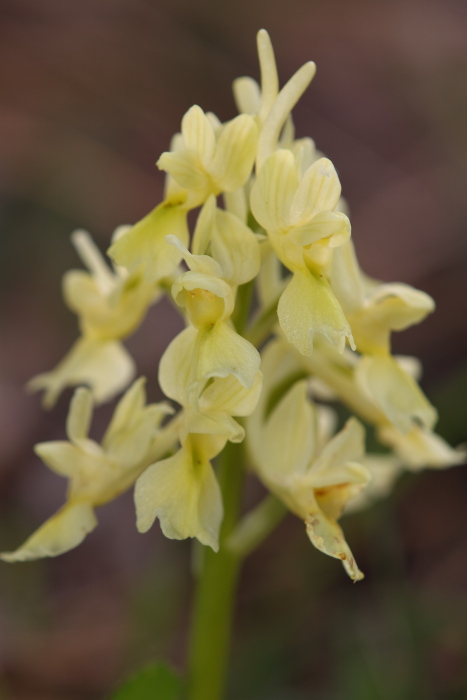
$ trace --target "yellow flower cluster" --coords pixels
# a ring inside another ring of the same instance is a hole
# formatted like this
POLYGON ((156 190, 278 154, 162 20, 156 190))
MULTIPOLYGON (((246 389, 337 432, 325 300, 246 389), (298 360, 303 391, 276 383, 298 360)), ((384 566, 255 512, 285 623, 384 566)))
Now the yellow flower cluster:
POLYGON ((157 517, 167 538, 193 537, 217 551, 223 512, 222 495, 211 462, 229 442, 241 442, 246 436, 251 466, 267 488, 304 522, 312 544, 324 553, 341 560, 352 580, 362 576, 337 520, 345 511, 355 510, 385 494, 403 468, 443 467, 462 462, 466 453, 450 448, 433 430, 437 414, 417 384, 417 362, 391 355, 391 333, 419 322, 435 308, 431 297, 404 284, 382 284, 362 274, 356 258, 338 176, 332 162, 317 152, 311 138, 295 139, 291 111, 316 73, 314 63, 306 63, 280 91, 270 36, 263 30, 257 35, 262 85, 247 77, 234 82, 234 95, 241 115, 225 123, 194 105, 182 119, 181 131, 156 163, 166 174, 166 199, 136 225, 117 229, 108 252, 114 267, 109 268, 86 233, 76 231, 72 240, 90 272, 71 271, 64 277, 64 299, 80 320, 81 338, 54 371, 35 377, 30 387, 45 390, 45 405, 51 406, 65 386, 86 384, 90 389, 78 388, 72 401, 67 426, 69 442, 41 443, 35 450, 50 468, 71 480, 67 505, 14 553, 2 555, 9 561, 56 555, 77 545, 96 524, 93 509, 135 484, 137 528, 144 533, 157 517), (100 446, 87 437, 93 401, 106 401, 127 386, 134 374, 133 362, 121 343, 139 324, 149 306, 169 290, 187 326, 168 346, 159 365, 159 383, 166 396, 181 406, 177 416, 161 425, 170 408, 165 404, 146 406, 142 380, 137 380, 121 400, 100 446), (365 431, 359 419, 372 426, 388 454, 379 457, 365 454, 365 431), (340 427, 332 403, 341 401, 353 415, 340 427), (199 208, 191 243, 186 215, 199 208), (255 289, 254 314, 249 314, 249 293, 255 289))

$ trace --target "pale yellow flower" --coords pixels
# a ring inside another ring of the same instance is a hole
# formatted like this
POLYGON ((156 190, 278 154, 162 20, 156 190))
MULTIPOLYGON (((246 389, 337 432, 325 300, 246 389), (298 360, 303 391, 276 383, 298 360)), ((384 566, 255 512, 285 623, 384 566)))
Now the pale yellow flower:
POLYGON ((163 532, 168 538, 179 539, 193 537, 217 551, 219 532, 223 511, 221 494, 210 461, 221 452, 227 440, 240 443, 244 436, 244 430, 232 416, 247 416, 254 410, 261 391, 261 372, 257 372, 252 386, 247 389, 232 375, 215 379, 205 386, 198 381, 194 390, 191 381, 191 361, 193 345, 189 336, 190 332, 196 332, 195 328, 188 328, 172 341, 161 361, 159 374, 161 387, 166 395, 181 404, 183 408, 180 425, 181 448, 171 457, 153 464, 140 476, 136 484, 135 497, 138 530, 144 533, 151 527, 155 519, 159 518, 163 532))
MULTIPOLYGON (((172 286, 172 294, 177 304, 185 308, 189 319, 193 325, 181 333, 186 342, 191 343, 191 354, 192 384, 214 377, 235 376, 242 385, 249 389, 253 384, 260 364, 260 356, 255 347, 233 329, 228 320, 233 312, 235 300, 235 290, 224 278, 224 272, 219 263, 208 255, 192 255, 174 236, 167 239, 179 248, 190 270, 179 277, 172 286)), ((235 282, 235 264, 226 266, 232 269, 235 282)))
POLYGON ((348 240, 344 245, 334 251, 332 261, 330 275, 331 286, 341 305, 350 324, 357 348, 361 353, 388 353, 390 349, 390 336, 392 331, 400 331, 420 322, 430 313, 434 311, 435 305, 433 299, 427 294, 403 283, 382 283, 372 279, 362 273, 357 260, 352 242, 348 240))
POLYGON ((368 483, 371 475, 362 464, 364 456, 364 432, 360 423, 354 418, 348 421, 344 429, 335 435, 335 416, 330 409, 316 406, 309 397, 308 382, 288 345, 283 341, 274 340, 268 344, 262 354, 262 364, 264 376, 264 388, 256 409, 247 421, 247 444, 253 467, 261 480, 292 512, 305 521, 309 538, 316 547, 328 555, 341 559, 348 574, 355 580, 362 577, 337 521, 347 505, 368 483))
POLYGON ((173 456, 153 464, 138 478, 135 489, 135 501, 137 516, 137 527, 140 532, 145 532, 150 529, 155 519, 159 518, 163 533, 170 539, 183 539, 194 537, 204 544, 218 550, 219 531, 223 515, 222 495, 210 461, 222 450, 225 444, 225 439, 206 435, 196 435, 188 434, 181 448, 173 456))
POLYGON ((440 436, 431 430, 418 424, 414 423, 409 432, 404 434, 390 425, 382 425, 378 431, 378 438, 384 444, 392 448, 406 468, 414 472, 427 467, 436 468, 444 468, 465 463, 467 456, 467 450, 465 444, 454 449, 440 436))
POLYGON ((209 119, 200 107, 195 105, 183 116, 181 128, 182 139, 176 142, 177 150, 163 153, 157 163, 158 167, 168 173, 187 194, 186 207, 193 208, 200 205, 212 194, 217 195, 223 192, 232 192, 243 186, 249 177, 256 157, 258 132, 254 119, 248 115, 240 115, 229 122, 213 127, 213 119, 209 119))
POLYGON ((100 445, 89 438, 88 433, 92 415, 92 393, 86 388, 77 388, 71 403, 67 421, 67 434, 70 441, 56 441, 41 443, 35 446, 36 452, 50 469, 69 480, 67 503, 42 526, 15 552, 2 554, 1 558, 6 561, 23 561, 61 554, 79 545, 98 523, 93 509, 112 500, 129 488, 147 465, 147 460, 158 437, 158 431, 162 418, 172 410, 165 404, 145 405, 144 379, 139 379, 130 387, 117 406, 100 445))
POLYGON ((188 245, 189 235, 187 223, 187 208, 184 194, 165 200, 147 215, 115 240, 107 252, 114 262, 132 272, 141 274, 148 283, 155 284, 168 277, 174 272, 181 259, 179 251, 166 243, 166 236, 170 234, 178 237, 183 244, 188 245))
POLYGON ((294 273, 292 279, 281 296, 278 307, 278 316, 281 327, 289 341, 305 355, 312 354, 314 336, 320 334, 343 350, 347 338, 353 345, 352 333, 339 303, 334 295, 324 272, 329 250, 344 243, 350 235, 350 224, 346 215, 336 210, 340 198, 341 188, 335 169, 330 161, 324 158, 315 162, 302 174, 291 151, 282 149, 277 151, 264 163, 252 188, 251 195, 252 212, 260 225, 266 230, 276 254, 284 265, 294 273))
POLYGON ((81 337, 74 344, 70 350, 54 369, 49 372, 39 374, 28 382, 27 388, 32 391, 45 390, 42 402, 45 408, 52 408, 63 390, 68 386, 86 385, 92 388, 93 396, 96 403, 102 403, 110 400, 128 386, 136 371, 134 361, 121 343, 116 341, 93 339, 81 337))
POLYGON ((27 386, 32 390, 45 390, 43 404, 50 409, 66 386, 84 383, 91 387, 97 402, 106 401, 126 387, 135 374, 134 361, 119 341, 132 333, 141 322, 149 306, 156 301, 160 293, 154 285, 150 284, 138 273, 129 274, 122 268, 110 269, 87 232, 77 230, 72 236, 72 240, 83 261, 90 271, 72 270, 63 275, 63 292, 66 303, 78 316, 82 335, 60 363, 53 370, 34 377, 27 386))

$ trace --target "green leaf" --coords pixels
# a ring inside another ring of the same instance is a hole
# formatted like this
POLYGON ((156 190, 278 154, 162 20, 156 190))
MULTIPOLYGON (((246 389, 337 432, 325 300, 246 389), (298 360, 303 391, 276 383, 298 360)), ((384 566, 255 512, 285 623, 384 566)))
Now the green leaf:
POLYGON ((113 694, 109 700, 180 700, 181 697, 182 685, 181 679, 168 667, 162 663, 153 664, 139 671, 132 677, 119 689, 113 694))

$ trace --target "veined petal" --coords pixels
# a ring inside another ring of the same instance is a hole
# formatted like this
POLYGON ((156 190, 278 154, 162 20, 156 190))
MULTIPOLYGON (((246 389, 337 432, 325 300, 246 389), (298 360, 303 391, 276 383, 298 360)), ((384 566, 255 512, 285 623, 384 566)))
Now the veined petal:
POLYGON ((285 230, 288 228, 290 207, 299 183, 294 156, 289 150, 280 149, 268 158, 259 171, 251 192, 251 206, 252 212, 259 224, 267 231, 285 230))
POLYGON ((260 267, 260 253, 258 240, 250 228, 241 222, 235 215, 217 208, 214 219, 214 227, 212 232, 211 247, 212 255, 219 264, 222 270, 222 277, 234 286, 241 285, 253 279, 258 274, 260 267))
POLYGON ((355 376, 357 383, 366 396, 385 414, 390 422, 402 433, 409 433, 413 426, 414 420, 418 420, 425 428, 432 429, 438 416, 435 409, 429 402, 413 378, 404 371, 391 356, 381 356, 368 356, 362 357, 355 371, 355 376))
POLYGON ((218 322, 211 330, 200 331, 203 335, 200 345, 199 370, 201 376, 207 379, 211 377, 227 377, 232 374, 244 387, 251 388, 255 381, 260 365, 260 355, 254 346, 236 332, 226 322, 218 322))
POLYGON ((137 516, 137 527, 140 532, 146 532, 152 525, 155 519, 159 518, 162 531, 169 539, 183 539, 194 536, 202 543, 218 551, 218 537, 223 514, 223 507, 220 489, 210 463, 192 447, 190 439, 186 445, 171 457, 149 467, 137 480, 135 488, 135 500, 137 516))
POLYGON ((212 183, 208 173, 204 170, 197 153, 193 151, 184 150, 179 152, 166 152, 162 153, 156 164, 159 169, 164 171, 184 190, 190 191, 209 192, 212 188, 212 183))
POLYGON ((93 402, 92 393, 88 388, 81 387, 76 390, 72 398, 67 418, 66 431, 70 441, 73 443, 87 438, 93 411, 93 402))
POLYGON ((306 528, 307 534, 314 546, 322 552, 334 558, 341 560, 346 572, 353 581, 361 580, 365 575, 359 570, 352 553, 346 542, 342 531, 338 523, 325 517, 320 511, 311 514, 306 522, 306 528))
POLYGON ((343 429, 332 438, 323 449, 319 457, 314 463, 309 473, 311 483, 316 488, 351 482, 367 482, 370 477, 369 473, 357 463, 363 458, 365 450, 364 446, 365 432, 361 423, 355 418, 350 418, 346 423, 343 429))
POLYGON ((382 426, 378 432, 378 436, 381 441, 392 448, 406 467, 414 471, 428 467, 435 468, 443 468, 464 463, 467 459, 467 451, 464 445, 454 449, 440 436, 432 431, 415 424, 408 433, 404 435, 392 426, 382 426))
POLYGON ((304 174, 291 204, 290 213, 290 226, 297 226, 307 223, 312 217, 321 212, 334 210, 339 200, 341 192, 341 186, 333 164, 328 158, 320 158, 309 167, 304 174))
POLYGON ((185 329, 173 339, 166 349, 160 361, 158 379, 161 388, 165 395, 183 405, 185 402, 186 392, 192 371, 193 354, 198 332, 194 327, 190 326, 185 329))
POLYGON ((247 416, 251 414, 255 408, 259 399, 262 387, 262 373, 258 370, 253 384, 250 388, 246 388, 233 376, 215 379, 203 392, 199 400, 199 405, 202 410, 210 411, 215 410, 222 411, 233 416, 247 416))
POLYGON ((186 246, 189 240, 186 209, 182 208, 182 202, 163 202, 127 232, 113 243, 107 252, 117 265, 121 265, 131 271, 142 270, 146 279, 152 283, 171 275, 182 258, 181 252, 175 247, 167 244, 166 236, 170 234, 174 235, 186 246))
POLYGON ((27 561, 47 557, 57 556, 78 546, 97 525, 97 521, 92 506, 87 503, 71 503, 66 505, 47 521, 18 549, 14 552, 1 554, 0 558, 8 562, 27 561))
POLYGON ((297 165, 299 173, 303 176, 310 166, 313 163, 317 160, 319 153, 316 148, 315 142, 310 137, 306 137, 294 140, 289 147, 294 155, 297 165))
POLYGON ((290 233, 291 238, 297 245, 306 246, 324 239, 329 239, 328 243, 329 247, 333 248, 341 246, 349 239, 351 231, 350 222, 346 215, 338 212, 324 211, 317 214, 306 224, 294 228, 290 233))
POLYGON ((290 475, 302 474, 306 471, 314 452, 315 446, 316 414, 313 404, 307 397, 307 381, 298 381, 288 392, 273 411, 266 424, 263 434, 263 445, 261 457, 261 473, 265 480, 280 483, 290 475))
POLYGON ((36 376, 28 383, 27 388, 33 391, 45 389, 43 403, 46 408, 52 408, 58 397, 65 387, 83 384, 89 385, 92 390, 95 402, 100 403, 107 401, 124 389, 131 380, 135 371, 134 362, 122 344, 116 341, 108 341, 80 338, 54 370, 36 376))
POLYGON ((281 327, 289 341, 304 355, 311 355, 313 348, 313 337, 319 333, 336 346, 342 352, 345 346, 345 339, 348 338, 350 343, 353 343, 352 333, 341 307, 324 276, 318 276, 309 271, 305 272, 299 271, 294 274, 292 279, 281 296, 278 306, 278 317, 281 327))
POLYGON ((222 191, 235 191, 244 185, 251 173, 256 156, 258 136, 258 130, 254 119, 251 115, 241 114, 223 126, 218 139, 215 154, 210 171, 211 176, 222 191))
POLYGON ((198 105, 194 105, 187 111, 182 120, 182 133, 185 145, 187 149, 196 153, 205 169, 208 169, 211 161, 214 156, 216 141, 213 129, 207 117, 204 112, 198 105))

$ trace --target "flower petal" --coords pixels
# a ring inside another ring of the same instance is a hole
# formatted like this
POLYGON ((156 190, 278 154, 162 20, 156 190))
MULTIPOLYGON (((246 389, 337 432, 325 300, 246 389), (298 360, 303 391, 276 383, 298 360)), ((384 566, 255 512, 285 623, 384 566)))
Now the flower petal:
POLYGON ((345 514, 356 512, 372 506, 376 502, 388 496, 393 489, 395 483, 402 471, 401 461, 394 454, 371 454, 364 457, 362 464, 371 473, 371 479, 364 489, 359 492, 355 497, 348 501, 345 507, 345 514))
POLYGON ((353 581, 361 580, 365 575, 359 570, 352 553, 346 542, 342 531, 338 523, 325 517, 323 513, 317 512, 310 515, 306 522, 306 528, 307 534, 314 546, 322 552, 330 556, 341 560, 346 572, 353 581))
POLYGON ((102 446, 108 457, 124 470, 130 470, 138 467, 147 454, 149 447, 164 416, 173 412, 170 406, 165 403, 146 405, 145 378, 141 377, 129 388, 118 404, 102 441, 102 446))
POLYGON ((256 156, 258 136, 258 130, 253 116, 243 114, 223 125, 217 142, 216 151, 210 171, 211 176, 218 186, 220 190, 229 192, 237 190, 244 185, 251 173, 256 156))
POLYGON ((212 257, 218 262, 222 270, 222 277, 233 286, 241 285, 253 279, 258 274, 260 267, 260 253, 258 240, 250 228, 241 222, 235 215, 217 208, 215 213, 211 244, 212 257))
POLYGON ((208 411, 215 410, 222 411, 233 416, 247 416, 251 414, 255 408, 259 399, 262 387, 262 373, 258 370, 253 384, 250 388, 246 388, 233 376, 229 376, 225 378, 218 378, 208 385, 202 394, 199 401, 200 409, 208 411))
POLYGON ((222 271, 218 263, 211 257, 207 255, 195 255, 190 252, 177 236, 171 235, 167 235, 166 240, 169 244, 178 248, 190 271, 201 274, 210 275, 216 277, 222 277, 222 271))
POLYGON ((332 438, 323 449, 317 460, 315 461, 309 474, 311 483, 316 488, 348 483, 366 483, 371 477, 365 468, 355 462, 360 462, 365 452, 364 442, 365 438, 365 432, 361 423, 355 418, 350 418, 346 423, 343 429, 332 438))
POLYGON ((227 377, 232 374, 244 387, 251 388, 255 381, 261 362, 259 353, 254 346, 235 332, 226 322, 219 322, 210 330, 199 332, 204 334, 200 345, 199 374, 206 379, 213 377, 227 377))
POLYGON ((313 351, 313 339, 318 333, 337 346, 340 351, 344 350, 346 337, 353 344, 352 334, 348 323, 337 300, 324 276, 318 276, 309 271, 305 272, 296 272, 280 298, 277 312, 280 325, 288 340, 304 355, 310 355, 313 351))
POLYGON ((356 256, 353 242, 350 240, 342 246, 337 248, 333 253, 330 277, 331 286, 345 313, 352 313, 362 308, 365 302, 364 289, 362 274, 356 256))
POLYGON ((440 436, 432 431, 414 424, 410 431, 405 435, 391 426, 382 426, 378 432, 378 436, 381 441, 392 448, 406 467, 414 471, 428 467, 437 468, 443 468, 465 463, 467 456, 467 451, 465 445, 454 449, 440 436))
POLYGON ((116 406, 111 420, 104 435, 102 445, 106 450, 106 446, 111 442, 113 437, 132 423, 144 407, 146 400, 146 393, 145 389, 146 377, 139 377, 127 390, 116 406))
POLYGON ((52 408, 59 396, 65 387, 83 384, 90 385, 96 403, 102 403, 109 400, 127 386, 134 374, 135 369, 133 360, 122 344, 116 341, 108 341, 80 338, 54 370, 36 376, 28 383, 27 388, 33 391, 44 389, 43 405, 47 408, 52 408))
POLYGON ((215 152, 215 148, 216 142, 214 132, 209 120, 203 111, 198 105, 194 105, 187 111, 182 120, 182 133, 185 145, 188 150, 195 152, 205 169, 208 169, 215 152))
POLYGON ((306 470, 312 458, 315 447, 316 415, 314 406, 307 396, 307 382, 303 380, 295 383, 271 414, 263 431, 261 462, 261 475, 268 482, 272 481, 279 484, 290 475, 303 474, 306 470))
POLYGON ((339 200, 341 192, 341 186, 333 164, 328 158, 320 158, 311 165, 305 172, 291 204, 290 213, 290 225, 297 226, 307 223, 312 217, 321 212, 334 210, 339 200))
POLYGON ((193 255, 206 255, 209 247, 211 238, 215 212, 217 208, 216 199, 215 195, 210 195, 202 207, 198 215, 192 241, 191 248, 193 255))
POLYGON ((189 237, 187 225, 187 212, 182 206, 182 202, 164 201, 126 233, 115 241, 109 249, 108 253, 115 263, 124 267, 131 271, 142 270, 145 277, 149 282, 154 283, 172 274, 182 258, 181 252, 175 247, 167 244, 166 236, 170 234, 176 235, 185 247, 188 243, 189 237))
MULTIPOLYGON (((208 173, 206 173, 201 163, 197 153, 193 151, 184 150, 176 152, 166 152, 162 153, 156 164, 159 169, 164 171, 182 188, 182 192, 186 190, 203 193, 209 193, 212 188, 212 183, 208 173)), ((200 195, 201 202, 205 197, 200 195)))
POLYGON ((376 323, 383 325, 391 330, 399 331, 420 322, 430 313, 434 311, 435 303, 429 295, 406 284, 399 283, 382 284, 377 287, 369 302, 371 306, 369 310, 376 323))
POLYGON ((146 532, 152 525, 155 519, 159 518, 162 531, 169 539, 183 539, 194 536, 202 543, 218 551, 218 537, 223 514, 222 498, 220 489, 210 463, 204 457, 201 450, 195 450, 189 439, 186 445, 169 458, 151 465, 137 480, 135 488, 135 500, 137 516, 137 527, 140 532, 146 532))
POLYGON ((190 326, 185 329, 173 339, 166 349, 160 361, 159 366, 158 380, 161 388, 165 395, 183 405, 186 399, 186 393, 189 388, 190 377, 192 373, 193 353, 198 335, 198 331, 194 327, 190 326))
POLYGON ((200 434, 224 437, 226 441, 237 442, 242 442, 245 436, 245 432, 243 428, 233 417, 222 411, 211 410, 207 412, 203 412, 196 410, 185 409, 185 429, 186 433, 200 434))
POLYGON ((308 223, 293 229, 290 234, 293 241, 300 246, 306 246, 320 240, 327 239, 327 244, 333 248, 341 246, 349 239, 351 231, 350 222, 346 215, 338 212, 324 211, 315 215, 308 223))
POLYGON ((57 556, 78 546, 97 525, 97 520, 91 505, 87 503, 71 503, 66 505, 47 521, 18 549, 14 552, 1 554, 0 558, 8 562, 27 561, 47 557, 57 556))
POLYGON ((259 224, 267 231, 287 230, 289 222, 289 212, 293 197, 298 187, 299 183, 294 156, 289 150, 279 149, 273 155, 269 157, 259 171, 251 191, 251 210, 259 224))
POLYGON ((39 443, 34 446, 34 451, 50 469, 61 476, 70 478, 77 474, 86 458, 83 452, 74 445, 66 441, 50 441, 39 443))
POLYGON ((358 385, 364 393, 399 431, 403 433, 409 433, 414 424, 414 420, 419 421, 424 428, 432 429, 437 419, 437 413, 412 377, 403 370, 392 357, 383 355, 384 356, 366 356, 362 357, 355 371, 355 377, 358 385))

